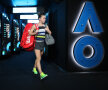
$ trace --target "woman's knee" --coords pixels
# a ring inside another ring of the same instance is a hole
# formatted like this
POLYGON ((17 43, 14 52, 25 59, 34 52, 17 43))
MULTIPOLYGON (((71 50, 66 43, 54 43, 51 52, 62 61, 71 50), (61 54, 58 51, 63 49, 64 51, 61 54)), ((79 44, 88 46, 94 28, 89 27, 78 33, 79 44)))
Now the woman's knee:
POLYGON ((41 60, 41 57, 37 57, 36 60, 39 61, 41 60))

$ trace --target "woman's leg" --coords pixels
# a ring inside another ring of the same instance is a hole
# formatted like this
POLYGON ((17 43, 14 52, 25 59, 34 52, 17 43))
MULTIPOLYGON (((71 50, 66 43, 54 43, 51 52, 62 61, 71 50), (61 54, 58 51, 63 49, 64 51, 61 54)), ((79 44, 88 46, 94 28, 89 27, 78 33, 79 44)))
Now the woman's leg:
POLYGON ((35 63, 36 68, 37 67, 40 74, 40 79, 42 79, 48 76, 48 75, 42 72, 40 61, 41 61, 41 57, 43 54, 43 50, 42 52, 39 50, 37 50, 35 49, 36 58, 35 63))
POLYGON ((44 51, 43 49, 41 52, 41 57, 43 55, 44 51))
POLYGON ((41 62, 41 51, 36 49, 35 50, 36 58, 34 67, 37 67, 40 74, 41 73, 42 73, 41 65, 40 60, 41 62))

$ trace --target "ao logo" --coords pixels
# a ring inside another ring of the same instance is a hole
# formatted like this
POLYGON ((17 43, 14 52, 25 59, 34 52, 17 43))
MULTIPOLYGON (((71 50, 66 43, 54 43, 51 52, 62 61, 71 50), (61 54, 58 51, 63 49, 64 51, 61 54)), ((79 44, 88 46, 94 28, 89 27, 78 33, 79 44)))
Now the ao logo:
MULTIPOLYGON (((87 69, 93 68, 100 64, 103 58, 104 54, 104 49, 102 44, 99 39, 95 37, 90 35, 83 35, 76 39, 76 41, 72 44, 72 48, 71 53, 73 59, 78 66, 82 68, 87 69), (88 57, 84 56, 84 50, 87 46, 88 47, 91 49, 91 53, 88 57)), ((92 2, 84 2, 80 11, 77 19, 72 29, 73 29, 72 32, 73 34, 77 34, 78 35, 80 33, 84 32, 84 31, 87 23, 89 27, 89 30, 93 33, 91 34, 95 34, 97 35, 101 33, 102 31, 103 33, 103 30, 98 18, 96 14, 96 12, 92 2)))

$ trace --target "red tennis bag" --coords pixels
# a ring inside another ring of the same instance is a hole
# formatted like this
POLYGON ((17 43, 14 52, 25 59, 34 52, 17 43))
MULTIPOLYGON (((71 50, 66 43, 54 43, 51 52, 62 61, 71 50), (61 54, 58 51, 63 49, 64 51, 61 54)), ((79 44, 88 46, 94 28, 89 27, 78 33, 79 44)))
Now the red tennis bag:
MULTIPOLYGON (((29 23, 25 26, 24 31, 25 32, 23 32, 21 40, 20 45, 24 50, 29 51, 33 51, 34 49, 36 40, 35 39, 35 35, 29 35, 29 33, 28 32, 32 29, 30 28, 34 25, 31 23, 29 23)), ((40 29, 38 28, 38 24, 35 24, 36 28, 36 30, 40 29)))

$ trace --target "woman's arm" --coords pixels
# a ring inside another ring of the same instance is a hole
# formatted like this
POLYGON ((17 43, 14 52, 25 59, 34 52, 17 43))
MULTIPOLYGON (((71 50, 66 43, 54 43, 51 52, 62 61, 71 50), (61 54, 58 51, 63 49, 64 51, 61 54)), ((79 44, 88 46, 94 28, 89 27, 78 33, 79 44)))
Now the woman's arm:
POLYGON ((52 33, 49 28, 48 25, 47 25, 45 29, 51 36, 52 33))
POLYGON ((33 32, 36 28, 34 24, 31 29, 28 33, 30 34, 28 35, 36 35, 37 34, 37 30, 34 32, 33 32))

